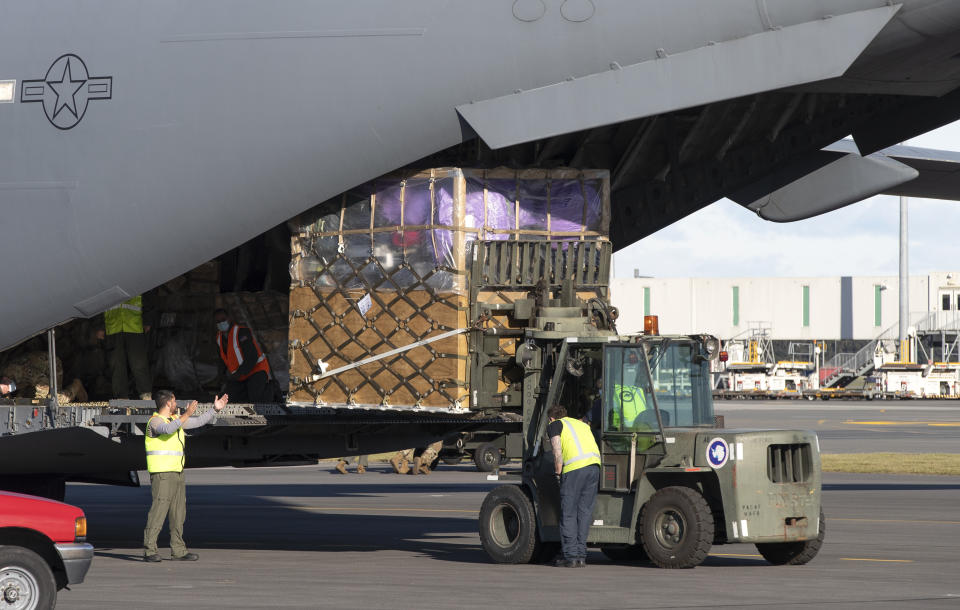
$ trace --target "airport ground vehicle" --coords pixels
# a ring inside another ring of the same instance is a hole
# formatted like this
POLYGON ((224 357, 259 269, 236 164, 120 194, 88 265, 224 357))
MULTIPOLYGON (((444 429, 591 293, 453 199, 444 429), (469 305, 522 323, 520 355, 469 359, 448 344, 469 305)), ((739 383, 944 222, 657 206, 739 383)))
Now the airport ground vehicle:
POLYGON ((481 430, 460 433, 456 438, 444 443, 444 447, 441 453, 442 462, 452 465, 461 463, 464 458, 469 458, 480 472, 490 472, 512 459, 522 457, 522 447, 520 432, 508 434, 501 432, 488 432, 481 430))
POLYGON ((83 511, 76 507, 42 498, 0 491, 0 607, 28 610, 54 608, 56 601, 56 591, 66 586, 82 583, 91 564, 93 556, 93 546, 85 542, 87 524, 83 511))
POLYGON ((800 430, 764 431, 716 429, 710 384, 709 362, 719 354, 719 341, 710 336, 617 336, 609 310, 585 308, 574 299, 572 286, 562 288, 559 300, 543 299, 528 312, 525 304, 516 308, 516 315, 530 324, 517 338, 513 375, 523 407, 523 465, 520 485, 510 484, 495 488, 484 500, 480 514, 480 536, 485 550, 496 563, 533 562, 556 549, 559 541, 559 487, 555 481, 552 452, 545 450, 546 408, 562 403, 575 418, 591 407, 590 390, 601 380, 602 425, 595 429, 601 450, 601 481, 588 542, 616 560, 646 557, 659 567, 688 568, 701 564, 713 544, 751 542, 773 564, 804 564, 816 556, 824 537, 824 518, 820 503, 821 479, 818 439, 813 432, 800 430), (630 401, 625 393, 640 394, 645 407, 634 419, 622 406, 630 401))

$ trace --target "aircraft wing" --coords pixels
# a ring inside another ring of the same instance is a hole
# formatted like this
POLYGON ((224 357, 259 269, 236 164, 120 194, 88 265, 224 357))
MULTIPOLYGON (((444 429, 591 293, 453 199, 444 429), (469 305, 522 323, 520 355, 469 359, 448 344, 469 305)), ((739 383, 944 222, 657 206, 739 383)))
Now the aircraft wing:
POLYGON ((938 199, 960 200, 960 152, 938 150, 900 145, 889 147, 866 156, 861 155, 854 141, 845 139, 807 155, 750 186, 730 194, 731 199, 756 212, 764 219, 776 222, 789 222, 812 217, 878 194, 886 194, 938 199))
POLYGON ((839 77, 845 72, 900 8, 890 5, 767 31, 670 55, 660 48, 655 59, 623 67, 614 61, 608 70, 534 89, 457 106, 457 112, 489 146, 495 149, 548 137, 783 88, 839 77))

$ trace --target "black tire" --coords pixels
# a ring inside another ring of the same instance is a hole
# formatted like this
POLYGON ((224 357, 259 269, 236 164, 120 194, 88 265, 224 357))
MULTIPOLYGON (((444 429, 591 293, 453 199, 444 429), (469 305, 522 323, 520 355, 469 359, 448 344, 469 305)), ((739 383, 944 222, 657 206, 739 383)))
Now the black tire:
POLYGON ((462 460, 463 456, 461 455, 448 455, 446 456, 442 456, 441 459, 443 463, 451 466, 460 464, 462 460))
POLYGON ((476 468, 481 472, 490 472, 496 469, 500 463, 500 453, 498 448, 491 443, 485 443, 477 448, 474 452, 473 457, 476 468))
POLYGON ((641 545, 631 545, 629 546, 601 546, 600 550, 606 557, 615 562, 639 562, 648 560, 647 554, 641 545))
POLYGON ((714 519, 710 508, 703 496, 696 490, 688 487, 671 486, 661 489, 652 496, 642 510, 640 529, 643 548, 651 562, 662 568, 692 568, 702 563, 708 554, 714 538, 714 519))
POLYGON ((18 607, 40 610, 54 609, 56 603, 56 583, 50 567, 38 554, 26 548, 13 546, 0 546, 0 591, 20 596, 14 604, 18 607))
POLYGON ((821 508, 819 519, 819 532, 816 539, 798 542, 780 543, 759 543, 755 545, 759 553, 770 563, 776 565, 804 565, 813 559, 818 553, 823 543, 825 535, 825 518, 821 508))
POLYGON ((429 464, 430 471, 431 470, 435 470, 441 461, 441 459, 439 455, 429 464))
POLYGON ((479 531, 483 548, 494 562, 514 564, 528 563, 537 555, 538 547, 535 513, 532 502, 518 485, 503 485, 492 490, 485 498, 479 514, 479 531))

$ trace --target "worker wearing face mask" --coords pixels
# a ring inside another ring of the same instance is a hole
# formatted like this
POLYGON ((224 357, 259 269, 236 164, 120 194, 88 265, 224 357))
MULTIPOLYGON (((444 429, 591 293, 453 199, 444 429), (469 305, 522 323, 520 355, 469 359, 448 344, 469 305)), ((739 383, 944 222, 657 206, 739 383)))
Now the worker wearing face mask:
POLYGON ((268 384, 270 375, 270 367, 265 355, 248 327, 232 323, 227 311, 223 309, 217 309, 214 313, 214 318, 217 329, 217 341, 221 358, 226 370, 226 391, 234 402, 262 403, 271 402, 272 392, 268 384))

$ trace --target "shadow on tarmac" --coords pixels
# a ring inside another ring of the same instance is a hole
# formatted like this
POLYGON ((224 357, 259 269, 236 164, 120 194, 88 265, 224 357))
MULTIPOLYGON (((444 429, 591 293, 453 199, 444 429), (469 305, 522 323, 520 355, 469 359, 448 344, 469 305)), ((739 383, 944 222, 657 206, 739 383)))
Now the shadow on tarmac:
MULTIPOLYGON (((187 483, 187 515, 184 537, 190 549, 280 550, 289 551, 361 552, 392 550, 411 552, 441 560, 460 562, 487 563, 488 559, 478 542, 476 512, 468 509, 447 511, 441 498, 436 505, 437 512, 422 517, 413 506, 405 513, 404 498, 397 493, 438 494, 484 490, 472 484, 360 485, 192 485, 187 483), (343 497, 364 498, 363 504, 344 502, 343 497), (370 504, 369 499, 388 494, 379 504, 370 504), (279 502, 274 497, 290 498, 291 502, 279 502), (339 499, 325 504, 324 498, 339 499), (313 500, 297 502, 297 498, 313 500)), ((68 486, 67 502, 82 507, 86 514, 89 530, 87 538, 101 556, 139 561, 143 556, 121 551, 141 548, 146 515, 150 505, 150 487, 136 489, 95 486, 68 486)), ((161 557, 169 556, 169 537, 166 526, 160 536, 161 557)))

